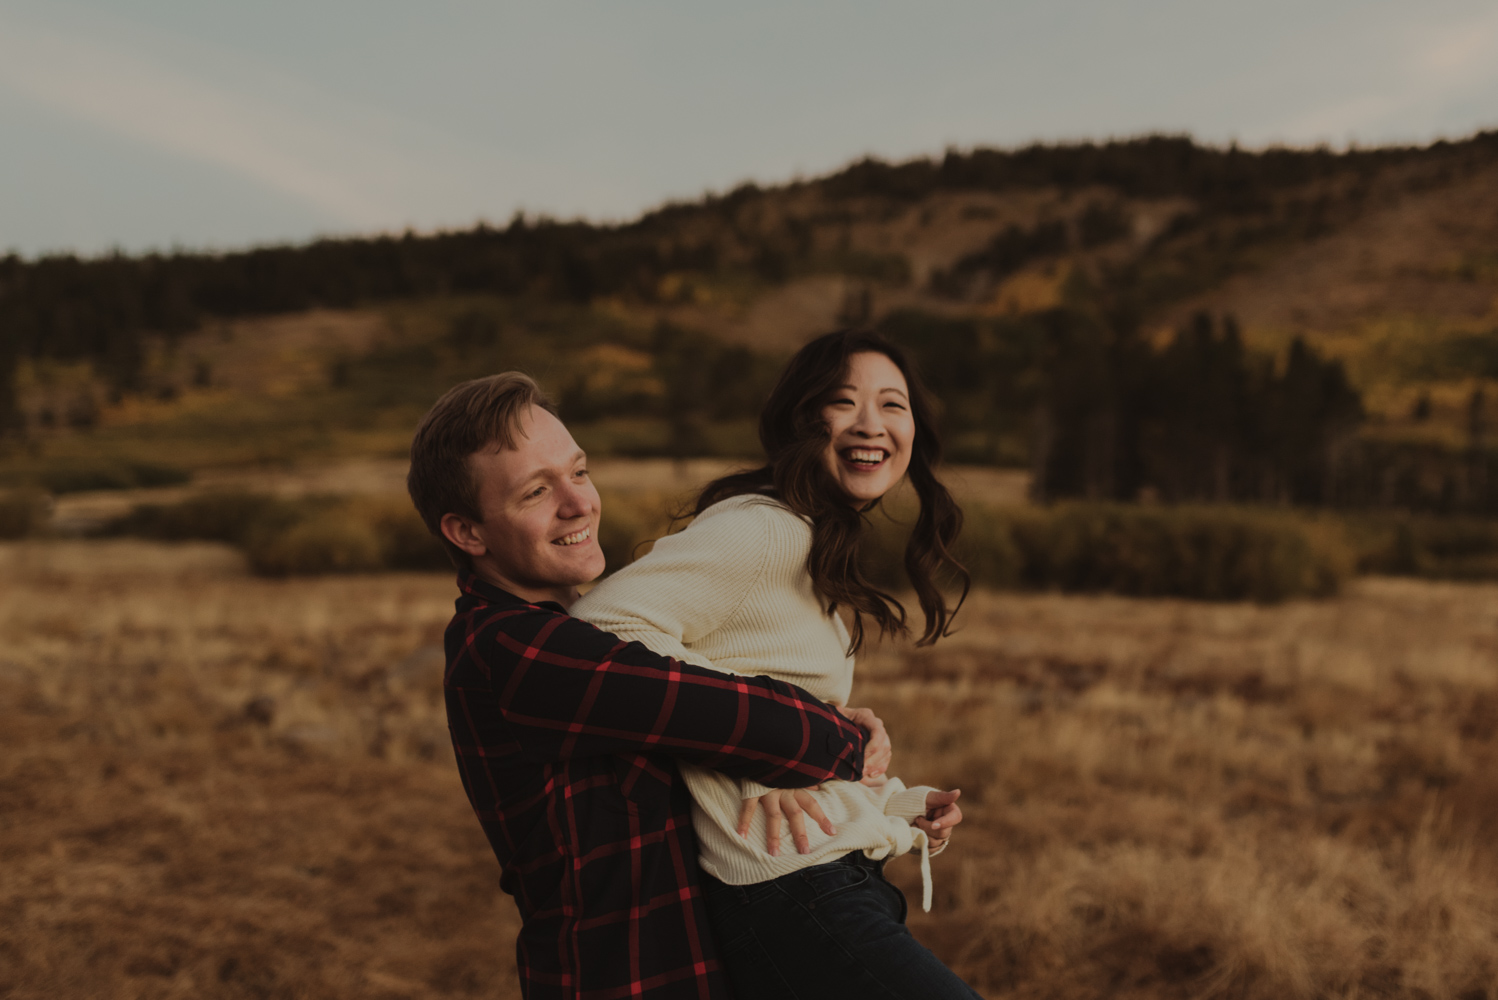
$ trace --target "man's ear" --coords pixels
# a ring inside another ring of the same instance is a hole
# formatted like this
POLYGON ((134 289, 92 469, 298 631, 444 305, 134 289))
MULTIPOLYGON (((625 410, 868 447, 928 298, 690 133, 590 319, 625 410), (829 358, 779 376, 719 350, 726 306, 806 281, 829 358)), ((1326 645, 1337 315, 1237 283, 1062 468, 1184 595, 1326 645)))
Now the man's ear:
POLYGON ((449 513, 443 516, 440 522, 440 527, 445 538, 452 544, 472 557, 480 557, 487 554, 487 547, 470 520, 457 514, 449 513))

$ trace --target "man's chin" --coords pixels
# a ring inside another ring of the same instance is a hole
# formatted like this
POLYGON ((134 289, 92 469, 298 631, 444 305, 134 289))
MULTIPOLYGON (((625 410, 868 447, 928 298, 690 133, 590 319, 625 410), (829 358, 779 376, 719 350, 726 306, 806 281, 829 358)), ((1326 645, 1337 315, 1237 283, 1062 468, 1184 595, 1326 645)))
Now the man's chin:
POLYGON ((602 575, 606 567, 605 558, 601 550, 596 544, 591 544, 592 553, 582 552, 565 557, 565 563, 557 566, 554 575, 557 586, 577 586, 592 582, 602 575))

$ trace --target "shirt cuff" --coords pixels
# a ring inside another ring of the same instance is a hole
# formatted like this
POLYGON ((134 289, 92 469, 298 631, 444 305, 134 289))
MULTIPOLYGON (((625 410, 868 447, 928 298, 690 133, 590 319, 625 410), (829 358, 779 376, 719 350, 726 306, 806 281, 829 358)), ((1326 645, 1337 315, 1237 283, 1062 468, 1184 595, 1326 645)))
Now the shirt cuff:
POLYGON ((916 786, 893 793, 885 803, 884 812, 886 816, 898 817, 909 822, 925 815, 927 810, 926 803, 926 794, 938 790, 930 786, 916 786))

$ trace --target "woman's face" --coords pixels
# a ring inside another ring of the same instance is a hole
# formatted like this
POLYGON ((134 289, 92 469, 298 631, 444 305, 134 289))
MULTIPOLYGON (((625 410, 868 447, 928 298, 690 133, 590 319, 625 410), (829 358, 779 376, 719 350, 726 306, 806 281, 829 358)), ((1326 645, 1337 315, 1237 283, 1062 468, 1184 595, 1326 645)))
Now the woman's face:
POLYGON ((832 475, 851 500, 860 506, 879 498, 900 481, 908 469, 915 429, 906 380, 897 365, 881 352, 864 352, 852 355, 846 383, 834 392, 821 411, 831 436, 825 458, 832 475))

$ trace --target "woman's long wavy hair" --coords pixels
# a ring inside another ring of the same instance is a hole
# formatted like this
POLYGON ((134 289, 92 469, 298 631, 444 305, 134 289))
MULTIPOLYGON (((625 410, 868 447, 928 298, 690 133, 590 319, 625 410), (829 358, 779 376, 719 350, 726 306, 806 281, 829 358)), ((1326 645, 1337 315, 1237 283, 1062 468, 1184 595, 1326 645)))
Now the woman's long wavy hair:
POLYGON ((900 369, 907 383, 914 426, 913 448, 907 473, 919 501, 919 514, 904 554, 904 568, 925 616, 925 628, 918 644, 927 646, 948 635, 952 619, 968 594, 971 577, 950 551, 964 520, 960 508, 933 471, 942 453, 929 398, 904 353, 880 335, 864 330, 845 330, 824 335, 807 344, 790 361, 772 391, 759 419, 759 437, 769 462, 761 468, 720 477, 704 487, 695 504, 694 515, 723 500, 743 494, 770 493, 812 524, 813 540, 807 566, 816 593, 834 610, 842 605, 852 609, 849 655, 863 648, 866 615, 884 637, 909 634, 904 607, 894 596, 877 588, 866 577, 860 564, 860 545, 868 529, 866 514, 879 504, 856 507, 828 469, 825 456, 831 437, 822 411, 836 389, 847 382, 852 356, 869 351, 885 355, 900 369), (942 569, 961 583, 961 593, 955 605, 949 606, 935 579, 942 569))

